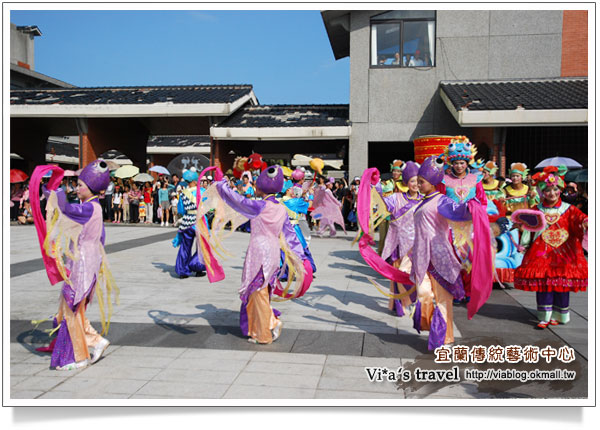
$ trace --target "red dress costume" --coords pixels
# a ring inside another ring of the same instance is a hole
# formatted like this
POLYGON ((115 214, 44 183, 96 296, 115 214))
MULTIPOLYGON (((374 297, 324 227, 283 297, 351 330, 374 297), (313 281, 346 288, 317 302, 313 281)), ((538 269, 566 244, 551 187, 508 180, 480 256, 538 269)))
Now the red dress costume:
POLYGON ((553 207, 545 207, 542 203, 538 204, 537 209, 543 212, 548 226, 542 231, 535 233, 532 244, 525 255, 520 267, 515 271, 515 288, 528 291, 543 292, 557 292, 561 293, 570 292, 586 291, 588 282, 588 264, 583 252, 582 243, 584 232, 582 224, 588 217, 577 208, 560 201, 553 207))

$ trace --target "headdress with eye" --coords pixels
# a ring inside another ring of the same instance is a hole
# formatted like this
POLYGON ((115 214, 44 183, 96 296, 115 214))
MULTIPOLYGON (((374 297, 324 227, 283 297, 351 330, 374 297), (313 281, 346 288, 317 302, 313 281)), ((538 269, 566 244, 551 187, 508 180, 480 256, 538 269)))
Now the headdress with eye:
POLYGON ((100 172, 104 172, 108 170, 108 164, 103 160, 99 160, 97 164, 97 168, 100 172))
POLYGON ((277 175, 277 168, 275 167, 269 167, 267 171, 267 176, 270 178, 275 178, 277 175))

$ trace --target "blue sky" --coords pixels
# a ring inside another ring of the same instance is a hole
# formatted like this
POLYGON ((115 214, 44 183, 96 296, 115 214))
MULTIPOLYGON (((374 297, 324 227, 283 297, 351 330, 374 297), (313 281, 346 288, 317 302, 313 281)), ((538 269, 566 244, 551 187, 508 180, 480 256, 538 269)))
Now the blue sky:
POLYGON ((81 87, 132 85, 251 84, 260 104, 320 104, 349 102, 349 58, 335 60, 319 11, 93 11, 13 11, 10 16, 12 24, 21 25, 38 25, 43 35, 35 38, 35 71, 81 87))

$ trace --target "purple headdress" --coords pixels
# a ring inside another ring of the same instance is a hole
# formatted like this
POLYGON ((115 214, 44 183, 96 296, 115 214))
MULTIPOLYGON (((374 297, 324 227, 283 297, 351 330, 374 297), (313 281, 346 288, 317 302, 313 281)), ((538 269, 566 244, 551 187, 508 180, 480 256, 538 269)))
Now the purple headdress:
POLYGON ((96 194, 107 188, 110 182, 110 171, 107 163, 102 159, 97 159, 86 166, 79 174, 79 179, 86 184, 90 191, 96 194))
POLYGON ((282 169, 278 165, 273 165, 262 171, 257 180, 256 181, 256 187, 262 191, 266 194, 276 194, 282 191, 284 181, 284 177, 282 169))
POLYGON ((431 184, 435 186, 442 182, 445 173, 444 170, 444 160, 439 156, 431 156, 425 159, 418 171, 418 176, 420 176, 426 180, 431 184))
POLYGON ((409 180, 413 177, 418 175, 419 170, 420 166, 419 164, 412 161, 407 161, 409 162, 406 162, 402 170, 402 179, 404 183, 404 184, 408 184, 409 180))

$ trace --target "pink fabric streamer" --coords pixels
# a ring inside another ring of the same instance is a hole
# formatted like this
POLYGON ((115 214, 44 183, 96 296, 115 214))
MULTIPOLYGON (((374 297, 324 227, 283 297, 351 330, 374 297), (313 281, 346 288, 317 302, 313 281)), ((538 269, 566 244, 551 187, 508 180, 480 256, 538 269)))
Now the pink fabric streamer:
POLYGON ((486 211, 481 204, 474 199, 470 199, 468 203, 469 210, 472 216, 473 223, 474 243, 471 279, 471 297, 467 307, 469 321, 473 317, 490 296, 492 289, 493 278, 492 267, 492 254, 489 224, 486 211))
POLYGON ((305 271, 305 275, 303 283, 300 290, 296 296, 293 296, 293 294, 288 294, 285 296, 282 295, 283 291, 279 285, 274 288, 273 293, 278 295, 284 298, 299 298, 303 296, 309 288, 313 280, 313 273, 311 264, 309 260, 304 260, 303 263, 305 271))
POLYGON ((363 258, 371 268, 386 278, 405 285, 413 285, 408 274, 392 266, 379 256, 371 247, 375 242, 369 233, 369 224, 371 201, 371 189, 372 181, 378 182, 379 176, 379 172, 376 167, 365 170, 361 178, 357 200, 357 215, 359 223, 363 233, 359 243, 359 250, 363 258))
POLYGON ((40 187, 42 178, 48 171, 52 170, 52 174, 47 186, 47 190, 54 190, 58 188, 64 175, 63 169, 57 166, 47 165, 42 165, 35 168, 30 181, 30 200, 34 222, 47 275, 52 285, 64 281, 57 267, 55 260, 46 254, 44 247, 44 243, 47 231, 45 217, 41 212, 40 197, 40 187))
MULTIPOLYGON (((208 270, 208 266, 206 272, 210 283, 217 282, 225 279, 225 274, 223 269, 219 262, 213 253, 210 244, 196 231, 196 238, 199 244, 201 240, 207 252, 209 261, 205 261, 205 265, 209 266, 213 270, 208 270)), ((200 173, 198 177, 202 179, 206 172, 217 169, 217 166, 209 166, 200 173)), ((196 197, 196 209, 199 205, 201 200, 201 194, 197 188, 196 197)), ((204 217, 203 221, 208 229, 210 229, 205 218, 204 217)))

